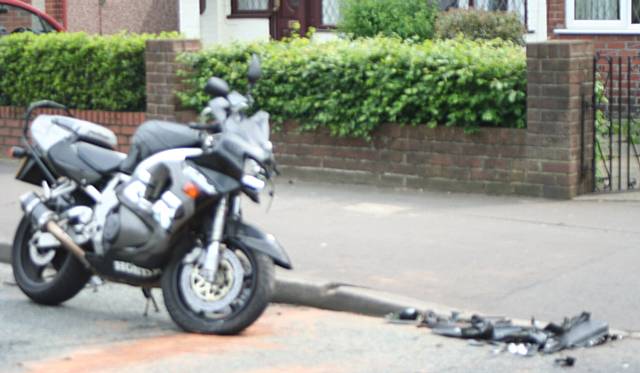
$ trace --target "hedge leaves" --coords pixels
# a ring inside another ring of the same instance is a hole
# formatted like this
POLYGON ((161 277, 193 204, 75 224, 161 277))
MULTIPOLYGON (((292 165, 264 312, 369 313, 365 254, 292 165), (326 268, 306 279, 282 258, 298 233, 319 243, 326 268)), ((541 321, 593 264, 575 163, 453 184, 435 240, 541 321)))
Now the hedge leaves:
POLYGON ((474 41, 459 39, 440 41, 426 41, 420 44, 407 43, 397 39, 380 37, 370 39, 342 40, 320 43, 298 38, 282 43, 237 44, 181 56, 187 67, 182 73, 189 88, 179 95, 185 106, 199 110, 203 108, 208 99, 202 88, 210 76, 218 76, 228 81, 234 89, 245 91, 247 63, 252 52, 261 55, 263 62, 263 78, 258 84, 254 93, 258 107, 270 112, 276 122, 295 120, 301 123, 303 129, 328 128, 333 135, 369 138, 374 129, 384 123, 459 126, 472 130, 480 126, 525 127, 526 62, 524 48, 500 41, 474 41))
POLYGON ((0 38, 0 105, 25 106, 36 100, 49 99, 57 101, 73 108, 84 109, 121 111, 144 111, 146 104, 144 51, 146 39, 161 37, 177 37, 177 34, 164 34, 160 36, 119 34, 110 36, 92 36, 82 33, 55 33, 40 35, 21 33, 0 38))

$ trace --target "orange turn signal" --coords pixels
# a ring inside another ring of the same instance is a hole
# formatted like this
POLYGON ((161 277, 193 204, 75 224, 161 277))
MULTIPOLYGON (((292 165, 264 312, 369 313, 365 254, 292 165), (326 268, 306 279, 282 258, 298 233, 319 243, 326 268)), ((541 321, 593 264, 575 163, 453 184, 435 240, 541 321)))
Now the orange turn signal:
POLYGON ((190 182, 187 182, 183 187, 182 189, 184 193, 192 199, 195 200, 200 195, 200 191, 198 187, 194 183, 190 182))

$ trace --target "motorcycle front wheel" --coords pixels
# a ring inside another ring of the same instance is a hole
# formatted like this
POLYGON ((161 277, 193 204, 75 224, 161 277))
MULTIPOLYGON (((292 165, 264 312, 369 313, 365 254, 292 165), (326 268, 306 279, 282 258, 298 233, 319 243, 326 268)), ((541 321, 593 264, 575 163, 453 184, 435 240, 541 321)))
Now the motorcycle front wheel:
POLYGON ((210 281, 203 270, 204 250, 200 248, 195 248, 183 256, 173 260, 164 271, 161 284, 166 307, 173 321, 186 331, 204 334, 233 335, 241 332, 257 320, 269 304, 275 285, 274 265, 272 259, 263 254, 241 248, 226 246, 221 253, 219 266, 213 281, 210 281))

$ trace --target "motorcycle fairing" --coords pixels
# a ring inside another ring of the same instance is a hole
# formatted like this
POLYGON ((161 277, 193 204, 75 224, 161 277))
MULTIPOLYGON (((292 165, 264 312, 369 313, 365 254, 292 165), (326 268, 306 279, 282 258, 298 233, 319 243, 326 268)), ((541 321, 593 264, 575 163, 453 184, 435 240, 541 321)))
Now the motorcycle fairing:
POLYGON ((227 239, 232 245, 236 245, 263 253, 267 255, 273 259, 275 264, 286 269, 292 269, 292 265, 290 259, 281 245, 273 236, 265 233, 255 227, 245 223, 237 219, 229 219, 227 222, 227 239))
POLYGON ((40 186, 42 185, 42 181, 47 179, 44 173, 33 158, 33 156, 28 156, 23 159, 19 167, 15 177, 16 179, 33 185, 40 186))
POLYGON ((117 282, 137 286, 143 286, 154 287, 159 286, 160 280, 162 275, 162 271, 158 269, 152 269, 124 262, 115 258, 111 258, 95 254, 87 251, 86 258, 92 266, 101 277, 117 282))

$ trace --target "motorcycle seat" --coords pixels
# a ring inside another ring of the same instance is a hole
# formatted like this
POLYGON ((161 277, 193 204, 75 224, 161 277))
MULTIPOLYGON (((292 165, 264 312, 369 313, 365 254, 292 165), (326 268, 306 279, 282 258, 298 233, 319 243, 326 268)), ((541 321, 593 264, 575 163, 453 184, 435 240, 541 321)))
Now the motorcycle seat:
POLYGON ((98 124, 91 122, 74 118, 61 116, 42 116, 46 119, 50 119, 51 123, 67 130, 75 134, 79 140, 91 143, 96 145, 113 149, 117 146, 117 138, 113 132, 107 128, 98 124))
POLYGON ((97 172, 103 175, 111 173, 117 170, 126 157, 126 154, 115 151, 86 142, 76 142, 78 157, 90 167, 97 172))

